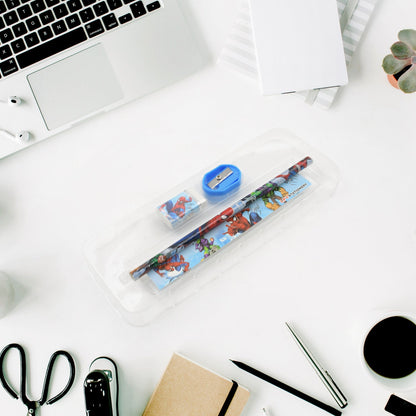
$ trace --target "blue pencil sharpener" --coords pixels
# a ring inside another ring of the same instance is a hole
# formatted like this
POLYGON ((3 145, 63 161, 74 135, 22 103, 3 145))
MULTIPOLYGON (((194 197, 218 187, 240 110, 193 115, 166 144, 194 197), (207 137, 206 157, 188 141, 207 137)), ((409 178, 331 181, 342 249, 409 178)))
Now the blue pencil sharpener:
POLYGON ((205 174, 202 181, 202 187, 208 199, 216 201, 214 200, 224 199, 225 196, 238 188, 241 183, 241 173, 240 169, 233 165, 227 164, 222 164, 205 174))

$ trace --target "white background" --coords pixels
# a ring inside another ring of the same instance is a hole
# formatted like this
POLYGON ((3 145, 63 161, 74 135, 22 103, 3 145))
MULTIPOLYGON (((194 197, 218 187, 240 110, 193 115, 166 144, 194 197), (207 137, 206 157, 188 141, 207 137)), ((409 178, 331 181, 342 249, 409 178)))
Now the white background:
MULTIPOLYGON (((17 305, 0 323, 0 348, 11 342, 23 343, 29 356, 31 395, 38 398, 49 354, 58 349, 68 349, 76 358, 78 371, 75 386, 63 400, 42 410, 42 415, 84 415, 82 382, 94 357, 106 354, 114 358, 120 367, 121 416, 140 416, 173 351, 177 351, 247 386, 253 392, 243 415, 257 416, 265 405, 273 415, 321 416, 324 412, 237 369, 227 359, 240 359, 271 373, 275 377, 335 406, 334 402, 288 334, 283 322, 291 321, 331 373, 350 401, 344 415, 381 416, 390 393, 370 378, 360 362, 360 332, 375 309, 415 311, 416 268, 415 125, 416 95, 406 95, 390 87, 380 65, 401 28, 416 28, 416 5, 413 0, 380 1, 349 69, 350 84, 342 90, 329 112, 310 107, 294 96, 261 97, 256 83, 215 64, 179 83, 0 161, 0 268, 12 277, 19 297, 17 305), (298 227, 267 243, 257 252, 199 293, 146 327, 131 327, 114 311, 90 275, 82 252, 85 240, 143 203, 182 181, 242 143, 276 127, 288 128, 334 161, 341 171, 341 179, 336 194, 309 218, 300 219, 298 227)), ((188 0, 184 3, 192 10, 215 60, 220 53, 238 8, 239 0, 188 0)), ((25 414, 24 406, 0 390, 0 403, 3 415, 25 414)), ((416 391, 403 393, 403 397, 416 402, 416 391)))

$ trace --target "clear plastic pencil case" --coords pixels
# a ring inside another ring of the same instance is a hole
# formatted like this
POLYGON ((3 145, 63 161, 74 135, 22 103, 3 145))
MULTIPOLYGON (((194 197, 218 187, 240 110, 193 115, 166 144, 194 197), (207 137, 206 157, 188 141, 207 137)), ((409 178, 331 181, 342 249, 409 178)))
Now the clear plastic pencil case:
POLYGON ((225 274, 232 265, 251 260, 265 238, 271 245, 273 239, 279 237, 284 229, 300 223, 303 217, 312 213, 314 207, 330 197, 338 182, 338 170, 332 162, 288 131, 275 129, 246 143, 186 180, 155 200, 137 208, 134 214, 117 224, 113 225, 87 243, 86 254, 94 276, 112 304, 128 322, 134 325, 144 325, 168 309, 184 300, 214 279, 225 274))

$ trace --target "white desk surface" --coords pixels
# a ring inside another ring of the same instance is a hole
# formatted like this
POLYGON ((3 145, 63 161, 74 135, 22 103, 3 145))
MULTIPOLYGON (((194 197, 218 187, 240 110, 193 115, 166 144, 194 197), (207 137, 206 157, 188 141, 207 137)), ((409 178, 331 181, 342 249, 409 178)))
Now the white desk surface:
MULTIPOLYGON (((61 402, 42 408, 42 415, 84 415, 83 381, 91 361, 100 355, 113 356, 120 368, 121 416, 139 416, 173 352, 177 351, 247 386, 253 392, 243 415, 256 416, 265 405, 274 416, 318 416, 326 413, 239 370, 227 360, 239 358, 332 405, 336 405, 288 334, 283 322, 291 321, 331 373, 350 401, 343 414, 382 416, 390 393, 370 379, 360 361, 360 329, 373 311, 397 309, 415 313, 416 268, 415 125, 416 94, 407 96, 389 86, 380 64, 401 29, 415 27, 416 5, 413 0, 380 1, 349 69, 350 84, 341 91, 333 108, 327 111, 312 108, 293 96, 262 97, 256 84, 226 68, 214 64, 186 80, 41 143, 0 162, 0 268, 13 278, 20 298, 15 308, 0 321, 1 347, 12 342, 23 343, 29 356, 31 395, 39 396, 48 357, 57 349, 68 349, 76 358, 78 372, 74 388, 61 402), (308 219, 281 238, 277 238, 199 293, 146 327, 131 327, 114 311, 90 275, 83 253, 83 244, 88 237, 139 205, 141 200, 150 199, 214 161, 241 143, 275 127, 288 128, 332 159, 340 169, 341 179, 336 194, 308 219)), ((214 57, 220 53, 240 1, 188 0, 214 57)), ((25 407, 0 390, 2 415, 24 415, 25 407)), ((402 396, 416 402, 415 390, 402 396)))

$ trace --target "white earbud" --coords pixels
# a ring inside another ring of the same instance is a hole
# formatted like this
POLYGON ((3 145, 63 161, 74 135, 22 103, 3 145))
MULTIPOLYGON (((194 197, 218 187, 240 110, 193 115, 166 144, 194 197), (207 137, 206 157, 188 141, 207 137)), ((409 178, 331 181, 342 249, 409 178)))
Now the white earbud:
POLYGON ((21 131, 14 135, 9 132, 5 130, 0 130, 0 134, 12 140, 16 141, 20 143, 25 143, 29 141, 31 137, 30 133, 27 131, 21 131))
POLYGON ((0 100, 0 103, 4 103, 12 107, 14 107, 20 105, 22 102, 21 98, 20 98, 16 96, 10 96, 6 99, 8 100, 0 100))

